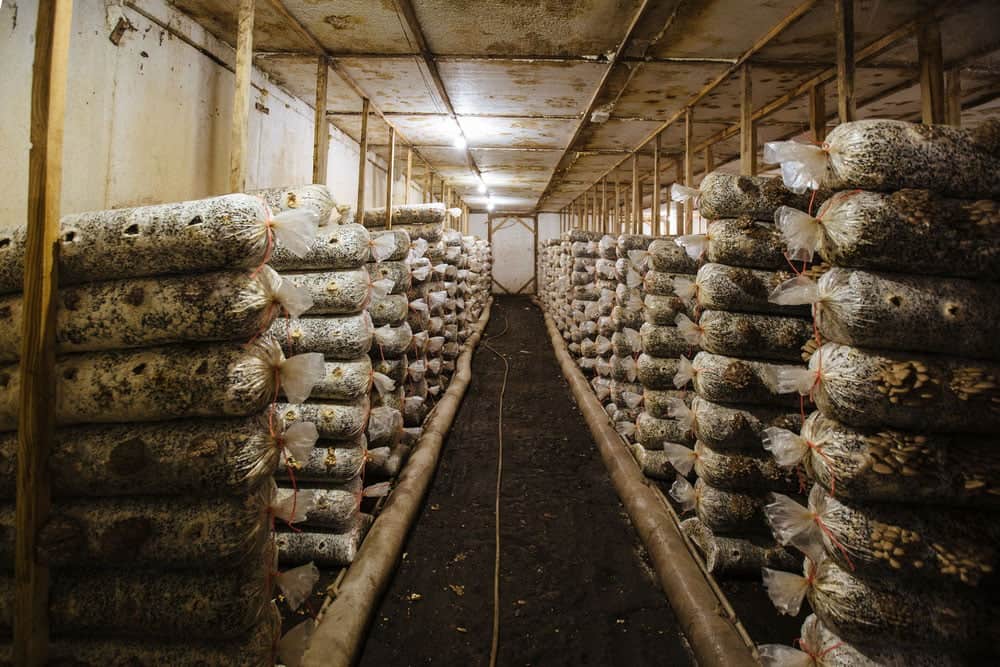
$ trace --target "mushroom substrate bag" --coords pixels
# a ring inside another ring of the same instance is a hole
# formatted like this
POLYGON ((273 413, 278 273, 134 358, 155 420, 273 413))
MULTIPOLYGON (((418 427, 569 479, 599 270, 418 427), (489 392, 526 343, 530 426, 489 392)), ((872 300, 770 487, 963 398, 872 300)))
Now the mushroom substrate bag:
POLYGON ((305 312, 310 315, 344 315, 357 313, 365 308, 373 291, 381 289, 388 293, 389 282, 373 287, 368 270, 360 269, 303 273, 282 273, 282 279, 296 286, 310 297, 312 304, 305 312))
POLYGON ((804 347, 814 336, 813 325, 808 319, 788 316, 711 310, 703 312, 696 324, 685 315, 677 315, 676 324, 685 335, 692 349, 702 349, 715 354, 775 361, 798 362, 802 360, 804 347))
MULTIPOLYGON (((705 176, 699 187, 698 208, 703 219, 712 220, 749 216, 751 219, 769 221, 773 219, 774 211, 782 205, 807 210, 811 198, 810 193, 798 194, 785 187, 780 178, 736 175, 713 171, 705 176)), ((818 204, 828 197, 830 193, 818 193, 814 203, 818 204)))
POLYGON ((718 310, 809 317, 810 307, 802 305, 780 305, 769 300, 770 295, 781 285, 795 276, 787 271, 766 271, 716 264, 706 264, 699 271, 695 280, 674 280, 675 292, 684 299, 690 293, 703 310, 718 310))
POLYGON ((674 379, 676 388, 683 388, 689 380, 693 380, 693 387, 699 397, 718 403, 743 403, 759 405, 790 406, 798 404, 798 397, 781 393, 774 378, 780 373, 790 370, 803 371, 803 367, 782 365, 748 359, 740 359, 700 351, 690 363, 683 356, 678 363, 679 370, 674 379))
POLYGON ((764 430, 772 426, 796 432, 802 422, 799 410, 790 406, 782 408, 778 407, 714 403, 696 395, 691 402, 694 427, 699 440, 715 450, 754 450, 761 447, 764 430))
POLYGON ((313 402, 297 404, 279 403, 274 406, 275 414, 289 424, 297 422, 310 422, 314 424, 321 440, 348 440, 364 432, 371 406, 367 395, 350 402, 313 402))
POLYGON ((801 566, 801 556, 795 552, 775 543, 773 539, 766 536, 756 536, 740 537, 716 535, 697 518, 692 517, 681 522, 681 530, 695 545, 702 555, 709 573, 723 577, 759 577, 762 567, 789 570, 795 569, 801 566))
POLYGON ((354 559, 372 521, 372 516, 358 512, 350 527, 340 532, 298 531, 281 531, 276 536, 280 554, 280 562, 284 565, 296 565, 312 562, 321 567, 339 567, 349 565, 354 559))
POLYGON ((306 208, 316 211, 318 224, 322 226, 337 223, 340 217, 336 202, 326 185, 320 184, 306 184, 304 185, 264 189, 247 192, 248 194, 261 198, 273 211, 278 212, 306 208))
POLYGON ((360 268, 368 261, 371 253, 371 238, 368 231, 360 225, 354 224, 328 225, 319 229, 314 240, 310 244, 308 250, 300 256, 293 253, 279 244, 272 255, 269 264, 278 271, 339 270, 360 268))
POLYGON ((764 511, 767 500, 767 493, 734 492, 715 488, 698 479, 693 486, 682 477, 678 476, 670 490, 671 497, 680 504, 684 511, 694 510, 698 519, 713 532, 719 534, 731 534, 743 537, 750 535, 770 535, 764 511))
POLYGON ((707 231, 708 244, 705 256, 708 262, 766 270, 782 270, 788 268, 787 249, 784 237, 774 224, 760 222, 743 217, 719 220, 709 223, 707 231))
MULTIPOLYGON (((447 209, 444 203, 432 202, 434 203, 396 205, 392 205, 392 224, 401 226, 424 225, 435 226, 440 229, 440 224, 444 221, 447 214, 447 209)), ((363 224, 367 227, 386 227, 386 207, 377 207, 365 210, 363 224)), ((439 241, 441 237, 440 231, 435 240, 439 241)))
POLYGON ((352 360, 367 355, 372 346, 372 342, 375 329, 366 311, 356 315, 334 316, 309 316, 294 320, 283 318, 273 321, 268 333, 279 342, 285 354, 320 353, 327 359, 344 360, 352 360))
POLYGON ((649 263, 652 269, 663 273, 696 274, 700 265, 697 259, 690 257, 682 247, 677 244, 673 238, 661 238, 653 241, 648 248, 649 263))

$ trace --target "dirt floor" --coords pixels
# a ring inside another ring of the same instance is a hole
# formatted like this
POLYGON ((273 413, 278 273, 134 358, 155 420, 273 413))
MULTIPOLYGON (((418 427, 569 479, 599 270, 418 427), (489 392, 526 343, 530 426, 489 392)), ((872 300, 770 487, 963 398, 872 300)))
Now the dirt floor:
MULTIPOLYGON (((484 340, 509 359, 510 369, 504 404, 504 470, 501 517, 501 582, 499 664, 512 666, 587 665, 599 666, 686 665, 694 664, 670 607, 652 577, 641 546, 616 495, 588 431, 556 363, 540 311, 525 298, 499 297, 484 340)), ((442 459, 423 512, 408 541, 405 558, 377 614, 360 664, 367 667, 418 665, 487 665, 491 641, 498 399, 504 363, 482 346, 473 361, 473 380, 444 449, 442 459)))

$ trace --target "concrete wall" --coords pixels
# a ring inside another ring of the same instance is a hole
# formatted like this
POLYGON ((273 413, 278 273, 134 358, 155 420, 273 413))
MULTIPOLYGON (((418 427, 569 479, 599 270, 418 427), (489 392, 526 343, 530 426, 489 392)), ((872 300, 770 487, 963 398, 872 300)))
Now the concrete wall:
MULTIPOLYGON (((64 213, 198 198, 225 193, 228 188, 228 163, 233 95, 233 50, 162 0, 135 0, 138 11, 113 0, 78 0, 74 5, 65 134, 62 209, 64 213), (130 24, 117 46, 108 38, 121 18, 130 24)), ((0 218, 15 225, 24 220, 26 205, 30 90, 37 0, 4 0, 0 9, 0 64, 6 95, 6 111, 0 129, 0 218)), ((311 182, 312 164, 313 108, 272 83, 262 71, 254 70, 251 108, 248 189, 311 182)), ((331 125, 327 184, 339 202, 354 204, 357 196, 358 144, 331 125)), ((384 205, 385 178, 384 163, 368 163, 368 205, 384 205)), ((419 189, 413 187, 411 201, 420 201, 419 189)), ((393 191, 402 194, 402 177, 393 191)))

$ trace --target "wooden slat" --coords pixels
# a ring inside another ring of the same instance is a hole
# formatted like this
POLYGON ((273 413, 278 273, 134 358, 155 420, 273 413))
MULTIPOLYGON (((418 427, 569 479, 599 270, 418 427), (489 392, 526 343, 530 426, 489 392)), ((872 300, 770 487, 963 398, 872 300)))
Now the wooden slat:
POLYGON ((756 146, 754 126, 752 115, 752 74, 749 64, 745 64, 741 70, 740 79, 740 174, 749 176, 756 175, 756 146))
POLYGON ((238 28, 237 36, 235 82, 230 151, 230 174, 229 183, 231 192, 244 192, 246 188, 248 166, 249 118, 251 99, 251 83, 253 63, 253 32, 255 5, 255 0, 239 0, 237 20, 238 28))
POLYGON ((412 147, 408 147, 407 152, 405 179, 404 204, 409 204, 410 200, 410 194, 412 177, 413 155, 413 151, 412 147))
POLYGON ((961 81, 961 69, 955 68, 947 73, 945 81, 946 123, 956 127, 961 127, 962 90, 961 81))
POLYGON ((395 129, 390 126, 389 131, 389 153, 386 171, 386 227, 391 229, 393 218, 393 205, 395 170, 395 152, 396 148, 395 135, 395 129))
POLYGON ((660 158, 661 148, 661 134, 657 134, 654 139, 653 160, 653 190, 651 204, 651 212, 652 216, 651 229, 652 235, 656 235, 661 234, 660 228, 661 220, 660 210, 661 194, 662 185, 661 180, 661 162, 660 158))
POLYGON ((317 67, 317 79, 315 103, 313 159, 313 173, 312 177, 313 183, 325 184, 327 180, 327 170, 329 139, 328 121, 326 117, 329 67, 326 56, 319 56, 317 67))
POLYGON ((704 149, 704 162, 705 174, 711 173, 714 169, 714 151, 712 146, 706 146, 704 149))
POLYGON ((601 182, 601 214, 602 232, 610 234, 612 230, 609 223, 609 210, 607 198, 608 197, 607 188, 607 180, 605 177, 601 182))
POLYGON ((824 84, 818 84, 809 89, 809 108, 808 106, 810 130, 814 141, 819 142, 824 142, 826 135, 826 114, 824 88, 824 84))
POLYGON ((850 122, 856 119, 857 112, 855 94, 855 67, 854 0, 835 0, 835 31, 837 50, 838 115, 840 123, 850 122))
POLYGON ((940 27, 938 21, 927 21, 921 23, 917 32, 918 54, 920 73, 921 113, 922 122, 926 124, 940 124, 945 122, 946 105, 945 104, 944 71, 940 27))
POLYGON ((367 162, 368 144, 368 122, 369 118, 370 102, 368 98, 363 98, 363 109, 361 121, 361 131, 359 143, 359 161, 358 190, 356 208, 356 219, 359 224, 363 224, 365 211, 367 162))
POLYGON ((15 528, 15 594, 13 616, 13 664, 37 667, 47 664, 49 636, 48 594, 50 573, 46 564, 37 560, 38 533, 48 517, 51 495, 49 459, 55 429, 55 344, 58 241, 62 176, 62 159, 67 80, 67 67, 72 18, 72 0, 39 0, 37 12, 30 110, 27 215, 20 363, 15 528))
MULTIPOLYGON (((684 152, 684 178, 683 182, 685 186, 694 187, 694 152, 693 129, 693 108, 688 108, 685 118, 684 152)), ((694 202, 690 201, 685 206, 684 224, 685 234, 693 234, 694 209, 694 202)))

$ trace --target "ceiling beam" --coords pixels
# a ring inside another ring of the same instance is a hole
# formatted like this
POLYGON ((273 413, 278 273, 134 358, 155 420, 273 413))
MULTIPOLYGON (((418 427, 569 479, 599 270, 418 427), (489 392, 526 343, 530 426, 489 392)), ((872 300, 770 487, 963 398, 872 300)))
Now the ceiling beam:
MULTIPOLYGON (((433 56, 427 44, 423 31, 410 0, 394 0, 397 11, 402 17, 416 42, 424 63, 430 74, 438 95, 447 108, 449 114, 454 120, 460 131, 462 131, 457 115, 433 56)), ((482 175, 471 153, 466 146, 465 152, 468 165, 482 182, 482 175)))

